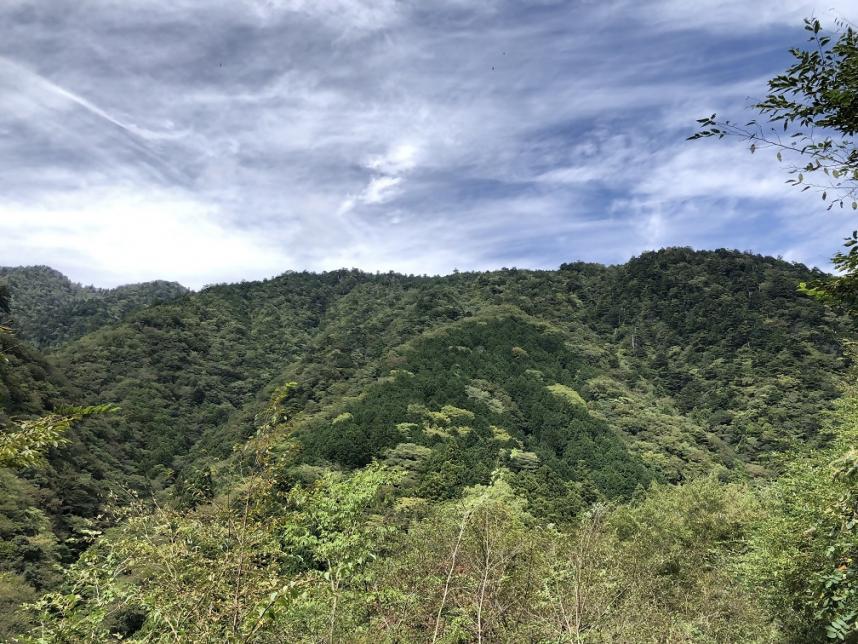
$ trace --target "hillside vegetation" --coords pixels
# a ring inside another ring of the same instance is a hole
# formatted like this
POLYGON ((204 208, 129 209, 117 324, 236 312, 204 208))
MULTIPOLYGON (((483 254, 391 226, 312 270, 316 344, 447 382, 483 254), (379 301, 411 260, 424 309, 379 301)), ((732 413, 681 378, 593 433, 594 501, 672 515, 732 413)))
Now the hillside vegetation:
MULTIPOLYGON (((795 578, 830 554, 781 562, 782 569, 764 571, 760 556, 775 553, 788 525, 771 523, 779 492, 801 476, 821 478, 827 459, 844 452, 850 406, 838 399, 848 370, 852 323, 797 292, 797 284, 820 276, 802 265, 731 251, 697 252, 680 248, 643 254, 620 267, 570 263, 555 271, 508 270, 429 277, 338 271, 320 274, 288 273, 266 281, 209 287, 193 294, 162 282, 94 296, 52 296, 57 315, 39 297, 64 281, 46 269, 8 273, 17 339, 7 337, 0 395, 6 417, 34 416, 64 404, 116 403, 122 411, 85 422, 72 431, 73 443, 51 453, 43 467, 4 472, 0 598, 9 608, 5 634, 36 627, 46 641, 102 641, 117 634, 147 641, 421 640, 454 641, 653 641, 782 641, 787 632, 814 638, 849 611, 822 607, 801 617, 785 600, 818 587, 795 578), (11 607, 54 588, 37 609, 12 613, 11 607), (790 455, 809 448, 821 455, 798 466, 790 455), (760 594, 758 583, 783 590, 760 594)), ((835 507, 845 490, 826 484, 826 507, 835 507)), ((790 530, 809 519, 796 514, 790 530)))

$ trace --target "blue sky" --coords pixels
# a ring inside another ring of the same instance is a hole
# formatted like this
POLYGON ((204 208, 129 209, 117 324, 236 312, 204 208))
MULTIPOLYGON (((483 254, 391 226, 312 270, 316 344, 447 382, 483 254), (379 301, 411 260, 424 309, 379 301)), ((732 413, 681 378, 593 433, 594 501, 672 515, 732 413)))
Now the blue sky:
POLYGON ((789 64, 787 48, 803 44, 802 17, 814 15, 831 26, 836 17, 856 18, 850 1, 581 0, 576 2, 491 0, 127 0, 3 0, 0 14, 0 265, 49 264, 78 281, 105 286, 157 278, 174 279, 190 286, 271 276, 289 269, 327 270, 343 266, 431 274, 506 266, 550 268, 571 260, 619 263, 644 250, 672 245, 739 248, 826 267, 828 258, 854 226, 851 213, 826 212, 818 196, 793 191, 771 153, 750 154, 739 142, 686 142, 697 117, 716 112, 741 120, 770 77, 789 64))

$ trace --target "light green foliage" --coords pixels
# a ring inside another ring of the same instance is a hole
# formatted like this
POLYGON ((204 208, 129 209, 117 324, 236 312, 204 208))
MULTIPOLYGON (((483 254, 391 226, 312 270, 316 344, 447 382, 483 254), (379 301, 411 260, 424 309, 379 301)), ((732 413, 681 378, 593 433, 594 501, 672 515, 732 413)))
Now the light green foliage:
POLYGON ((11 426, 3 427, 0 431, 0 466, 21 468, 35 465, 43 459, 44 453, 50 448, 56 448, 68 441, 64 435, 76 418, 72 416, 59 415, 55 414, 36 419, 20 421, 11 426))
POLYGON ((489 427, 495 440, 500 442, 505 443, 512 441, 512 436, 504 428, 493 425, 489 427))
POLYGON ((762 500, 767 512, 754 529, 750 539, 750 548, 740 564, 747 582, 768 604, 794 635, 795 641, 826 640, 842 640, 853 638, 858 631, 858 512, 858 486, 855 479, 856 461, 854 446, 858 435, 858 394, 853 384, 838 403, 831 428, 837 438, 834 445, 825 450, 802 454, 791 462, 781 477, 764 491, 762 500))
MULTIPOLYGON (((353 612, 362 604, 371 602, 365 590, 374 577, 369 565, 374 561, 383 542, 391 535, 393 528, 380 517, 367 516, 384 487, 392 485, 401 479, 402 475, 377 466, 369 466, 346 479, 332 473, 323 478, 310 491, 296 486, 288 495, 289 505, 296 509, 281 522, 281 529, 284 541, 294 549, 305 553, 305 565, 322 568, 321 577, 326 584, 322 604, 327 604, 328 613, 326 629, 329 641, 335 641, 337 632, 349 632, 355 626, 337 612, 341 602, 349 602, 353 612)), ((321 629, 311 628, 302 632, 321 632, 321 629)))
POLYGON ((464 422, 473 421, 475 416, 473 412, 450 405, 445 405, 438 411, 432 412, 428 412, 427 416, 429 421, 447 426, 464 422))
POLYGON ((405 482, 409 484, 413 484, 417 482, 419 473, 425 472, 426 462, 432 454, 432 450, 425 446, 412 443, 400 443, 386 452, 384 463, 389 466, 402 469, 407 475, 405 482))
POLYGON ((405 422, 395 424, 396 429, 401 433, 407 435, 411 432, 420 428, 420 425, 417 423, 405 422))
POLYGON ((234 641, 258 631, 267 608, 291 592, 293 584, 279 581, 278 574, 292 563, 280 549, 272 519, 259 515, 257 507, 246 500, 233 505, 222 499, 215 505, 183 515, 162 507, 150 513, 141 505, 128 511, 132 514, 120 527, 82 555, 81 559, 70 569, 66 585, 58 592, 48 594, 35 605, 39 625, 34 634, 36 641, 57 642, 102 642, 120 636, 131 636, 139 641, 234 641))
POLYGON ((576 390, 560 383, 558 383, 547 386, 548 391, 557 396, 571 405, 580 405, 586 407, 586 402, 576 390))
POLYGON ((593 414, 605 419, 613 427, 630 437, 629 447, 667 481, 676 482, 690 476, 699 476, 711 471, 718 463, 741 468, 732 449, 711 433, 704 430, 696 419, 683 415, 669 398, 654 399, 652 394, 628 387, 620 382, 605 376, 598 376, 587 381, 586 389, 591 399, 588 407, 593 414))
POLYGON ((609 642, 624 641, 777 642, 780 635, 722 564, 741 548, 741 539, 757 511, 752 498, 743 488, 703 482, 679 488, 659 488, 648 501, 616 510, 598 504, 582 516, 578 525, 567 531, 538 523, 499 471, 491 485, 470 488, 459 502, 438 506, 403 534, 394 554, 381 565, 379 612, 369 627, 381 641, 566 641, 609 642))
POLYGON ((540 461, 539 456, 535 453, 521 450, 517 448, 513 448, 510 452, 509 456, 510 466, 517 470, 535 470, 539 465, 540 461))
POLYGON ((188 513, 158 507, 151 513, 141 506, 133 507, 120 527, 104 537, 70 569, 65 587, 44 597, 34 607, 39 619, 33 638, 41 642, 102 642, 120 636, 135 641, 312 641, 310 633, 319 633, 327 641, 340 641, 353 627, 369 597, 364 590, 374 577, 369 567, 392 530, 381 518, 375 518, 371 511, 385 507, 381 502, 385 487, 395 484, 400 475, 374 465, 347 478, 331 472, 308 487, 296 486, 282 500, 284 505, 278 509, 271 480, 254 476, 244 482, 241 497, 221 499, 188 513), (345 603, 351 612, 340 610, 345 603))
POLYGON ((582 569, 578 575, 580 590, 591 604, 586 607, 592 617, 581 621, 589 628, 593 628, 595 641, 777 642, 783 637, 755 602, 752 594, 742 592, 726 564, 741 551, 743 538, 757 514, 753 496, 743 487, 702 480, 679 487, 663 486, 651 490, 643 501, 619 508, 601 518, 592 514, 582 522, 571 558, 572 570, 582 569))
POLYGON ((42 417, 14 422, 10 426, 0 427, 0 467, 31 467, 43 462, 45 452, 50 449, 59 447, 68 443, 68 439, 65 435, 72 425, 86 417, 96 414, 111 413, 118 411, 118 407, 108 404, 85 407, 71 408, 60 414, 52 414, 42 417))
POLYGON ((481 380, 474 380, 473 383, 465 386, 465 392, 468 397, 481 403, 486 405, 493 413, 501 414, 507 410, 511 403, 503 399, 509 397, 502 393, 491 391, 492 387, 491 383, 481 380))
POLYGON ((528 629, 524 622, 539 591, 545 540, 535 528, 535 521, 525 510, 524 503, 501 476, 496 476, 492 485, 470 488, 459 502, 437 507, 425 518, 401 535, 396 555, 379 567, 379 589, 382 599, 379 612, 374 617, 370 627, 382 641, 529 641, 528 629))
POLYGON ((397 428, 403 431, 418 427, 425 435, 443 438, 452 438, 453 436, 466 434, 472 430, 466 423, 473 421, 475 417, 473 412, 450 405, 443 405, 440 410, 432 411, 419 404, 413 404, 408 407, 408 413, 422 419, 422 424, 410 423, 397 423, 397 428))

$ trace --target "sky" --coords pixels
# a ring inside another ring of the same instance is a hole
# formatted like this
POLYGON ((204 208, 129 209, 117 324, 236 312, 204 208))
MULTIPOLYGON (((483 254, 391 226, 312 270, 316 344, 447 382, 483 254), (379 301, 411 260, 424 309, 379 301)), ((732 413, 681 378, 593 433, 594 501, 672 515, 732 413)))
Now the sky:
POLYGON ((620 263, 646 250, 669 246, 749 250, 827 268, 829 258, 854 226, 852 212, 827 212, 819 196, 786 187, 784 170, 767 150, 753 155, 738 141, 686 141, 699 117, 715 112, 738 121, 751 117, 750 105, 765 92, 767 79, 788 67, 790 47, 804 45, 803 17, 814 15, 830 26, 836 17, 856 18, 853 0, 575 0, 33 0, 0 2, 0 266, 48 264, 80 282, 106 287, 153 279, 176 280, 188 286, 270 277, 288 270, 328 270, 344 267, 422 274, 507 267, 550 268, 575 260, 620 263))

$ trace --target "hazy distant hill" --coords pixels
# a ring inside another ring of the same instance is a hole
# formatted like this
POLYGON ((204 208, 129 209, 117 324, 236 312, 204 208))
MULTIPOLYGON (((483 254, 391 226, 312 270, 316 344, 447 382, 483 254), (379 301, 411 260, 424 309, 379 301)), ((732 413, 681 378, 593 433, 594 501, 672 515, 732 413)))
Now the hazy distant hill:
POLYGON ((61 273, 46 266, 0 267, 0 279, 8 284, 12 298, 11 324, 20 337, 40 347, 55 346, 79 337, 102 326, 120 321, 130 311, 149 305, 167 301, 187 293, 188 289, 175 282, 155 281, 104 289, 74 283, 61 273))

